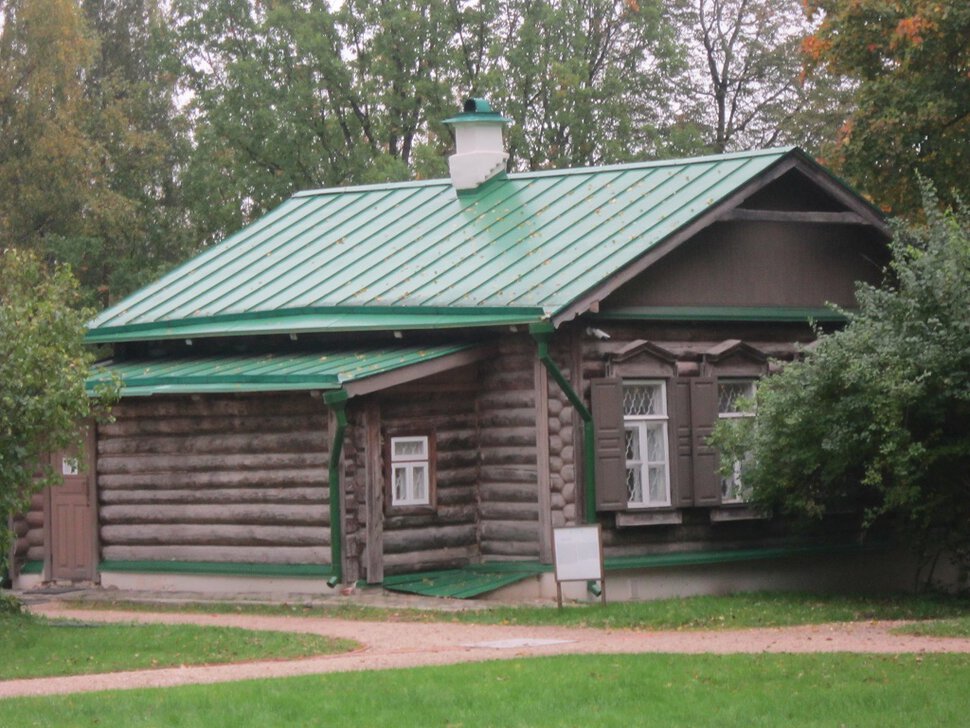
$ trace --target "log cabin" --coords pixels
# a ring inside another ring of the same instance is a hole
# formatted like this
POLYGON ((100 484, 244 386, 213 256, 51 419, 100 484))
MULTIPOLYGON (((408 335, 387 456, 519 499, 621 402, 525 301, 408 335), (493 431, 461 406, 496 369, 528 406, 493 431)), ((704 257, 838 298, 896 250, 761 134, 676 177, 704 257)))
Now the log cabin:
POLYGON ((470 99, 450 123, 457 139, 448 179, 302 191, 243 229, 100 314, 89 326, 88 342, 111 347, 112 355, 89 381, 117 375, 125 384, 111 423, 88 427, 87 471, 78 473, 61 453, 66 484, 36 497, 28 513, 15 519, 15 583, 84 580, 121 588, 325 592, 329 586, 361 584, 450 596, 548 597, 553 593, 553 528, 599 522, 612 599, 750 589, 889 585, 902 576, 894 559, 858 547, 856 519, 830 520, 821 534, 805 533, 747 503, 740 465, 724 476, 707 438, 719 418, 750 416, 743 406, 760 379, 811 344, 819 327, 839 326, 858 282, 879 284, 888 258, 888 226, 876 209, 796 147, 600 167, 507 173, 502 118, 482 99, 470 99))

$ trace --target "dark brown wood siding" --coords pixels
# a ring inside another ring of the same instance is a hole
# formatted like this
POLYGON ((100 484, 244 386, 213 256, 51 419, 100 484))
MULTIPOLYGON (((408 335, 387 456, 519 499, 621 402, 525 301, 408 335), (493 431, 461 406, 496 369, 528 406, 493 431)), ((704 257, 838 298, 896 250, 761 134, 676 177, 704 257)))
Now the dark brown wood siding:
POLYGON ((103 560, 159 560, 270 563, 329 563, 328 458, 327 412, 322 402, 304 393, 270 395, 128 398, 115 407, 115 422, 100 427, 97 464, 102 555, 103 560))
MULTIPOLYGON (((398 434, 429 435, 433 440, 435 483, 434 507, 391 507, 385 497, 383 524, 383 572, 390 574, 457 567, 478 561, 478 507, 477 496, 479 439, 477 409, 478 375, 476 367, 467 367, 379 393, 382 439, 382 472, 386 477, 385 446, 388 437, 398 434)), ((366 524, 366 502, 363 515, 366 524)))
POLYGON ((13 551, 14 559, 18 567, 26 561, 43 561, 46 553, 44 522, 44 493, 36 493, 31 497, 30 506, 26 514, 18 516, 13 519, 14 543, 13 551))
POLYGON ((645 306, 822 307, 829 301, 847 307, 855 307, 854 291, 856 281, 879 283, 886 260, 885 243, 875 232, 861 226, 792 224, 766 222, 716 223, 666 256, 637 278, 619 289, 603 303, 603 311, 613 307, 645 306))
MULTIPOLYGON (((480 488, 480 530, 481 556, 483 560, 539 559, 539 520, 538 511, 535 382, 536 347, 531 338, 524 336, 503 338, 498 355, 482 368, 482 393, 479 401, 481 461, 480 488)), ((553 474, 563 466, 550 458, 553 474)))

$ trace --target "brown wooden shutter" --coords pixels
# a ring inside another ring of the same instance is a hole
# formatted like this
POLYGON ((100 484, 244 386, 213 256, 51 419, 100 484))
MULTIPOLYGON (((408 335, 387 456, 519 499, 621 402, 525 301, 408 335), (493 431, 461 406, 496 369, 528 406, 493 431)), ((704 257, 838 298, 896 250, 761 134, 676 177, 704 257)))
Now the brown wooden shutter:
POLYGON ((596 497, 596 510, 607 511, 624 510, 627 506, 625 435, 623 420, 623 392, 621 379, 591 379, 591 409, 594 427, 594 438, 596 497))
POLYGON ((718 472, 718 454, 708 441, 717 422, 717 381, 712 378, 699 378, 690 380, 690 406, 693 454, 692 461, 693 483, 693 505, 703 506, 720 504, 720 478, 718 472))
POLYGON ((671 503, 673 507, 688 507, 693 505, 694 499, 692 484, 692 445, 691 440, 690 379, 679 378, 671 381, 668 393, 668 405, 670 436, 671 503))

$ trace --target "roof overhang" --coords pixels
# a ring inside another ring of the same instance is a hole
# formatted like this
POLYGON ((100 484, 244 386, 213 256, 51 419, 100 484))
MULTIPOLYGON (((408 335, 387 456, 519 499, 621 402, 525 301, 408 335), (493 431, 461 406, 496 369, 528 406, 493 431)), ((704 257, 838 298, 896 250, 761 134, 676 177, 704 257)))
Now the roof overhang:
POLYGON ((234 314, 89 329, 84 340, 90 344, 138 341, 206 338, 212 337, 304 334, 324 332, 352 332, 456 329, 527 325, 548 318, 543 308, 531 307, 488 308, 482 307, 453 308, 387 307, 323 307, 312 309, 287 310, 265 313, 234 314))
POLYGON ((491 346, 458 346, 404 347, 345 350, 318 350, 311 352, 279 354, 217 355, 104 362, 87 380, 88 393, 94 394, 99 386, 117 377, 124 384, 120 394, 124 397, 177 394, 248 393, 283 391, 327 391, 342 390, 350 397, 371 393, 473 363, 493 355, 491 346))
POLYGON ((846 207, 849 213, 815 216, 815 220, 838 224, 859 224, 872 226, 888 239, 891 235, 891 230, 881 213, 840 180, 828 172, 797 147, 752 179, 650 248, 646 253, 561 309, 552 316, 552 322, 555 327, 587 312, 597 313, 600 302, 623 285, 638 276, 655 263, 714 223, 736 219, 754 219, 758 217, 736 213, 737 207, 754 194, 793 170, 805 176, 846 207))

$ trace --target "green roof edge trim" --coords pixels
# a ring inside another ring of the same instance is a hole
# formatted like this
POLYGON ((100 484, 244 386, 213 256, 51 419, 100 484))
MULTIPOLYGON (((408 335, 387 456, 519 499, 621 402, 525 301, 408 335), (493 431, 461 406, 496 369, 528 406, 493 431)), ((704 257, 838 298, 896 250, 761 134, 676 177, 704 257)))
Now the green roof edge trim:
POLYGON ((656 306, 652 307, 624 307, 587 314, 592 318, 600 320, 668 320, 679 321, 688 320, 711 321, 759 321, 804 322, 810 320, 832 322, 845 322, 848 318, 839 311, 827 308, 795 307, 731 307, 709 306, 673 306, 669 307, 656 306))
MULTIPOLYGON (((439 328, 525 324, 548 318, 545 310, 538 307, 490 307, 338 306, 326 306, 275 311, 265 311, 197 317, 184 319, 92 328, 87 331, 85 338, 86 343, 104 343, 131 340, 142 340, 201 336, 225 336, 226 332, 218 327, 230 323, 253 324, 253 333, 273 333, 269 329, 285 332, 293 330, 294 318, 312 316, 374 316, 381 330, 439 328), (455 322, 436 325, 425 320, 434 317, 447 317, 455 322), (210 334, 204 330, 208 324, 214 327, 210 334), (379 321, 384 317, 393 321, 379 321)), ((233 330, 232 335, 244 335, 249 332, 245 328, 233 330)), ((340 330, 340 327, 317 327, 317 331, 340 330)), ((343 330, 370 329, 357 325, 343 330)))
POLYGON ((231 575, 293 577, 329 577, 333 572, 329 564, 267 564, 232 562, 190 562, 168 561, 137 561, 111 560, 101 562, 98 567, 100 572, 129 573, 185 574, 231 575))

